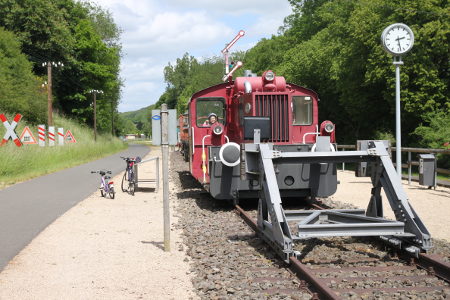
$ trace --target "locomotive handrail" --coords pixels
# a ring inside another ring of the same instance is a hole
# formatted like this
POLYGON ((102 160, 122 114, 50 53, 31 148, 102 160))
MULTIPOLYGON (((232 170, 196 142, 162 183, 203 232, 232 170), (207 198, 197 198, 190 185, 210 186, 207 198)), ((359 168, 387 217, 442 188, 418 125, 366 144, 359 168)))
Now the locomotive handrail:
POLYGON ((203 178, 203 183, 206 183, 206 155, 204 147, 204 141, 206 137, 210 137, 212 135, 205 135, 202 139, 202 160, 203 178))
POLYGON ((195 130, 194 132, 194 127, 190 127, 192 128, 192 154, 196 153, 195 152, 195 140, 194 136, 195 130))
POLYGON ((303 137, 303 144, 307 143, 306 142, 305 139, 306 141, 305 137, 308 135, 320 135, 320 133, 318 129, 318 125, 316 125, 316 132, 309 132, 304 134, 303 137))

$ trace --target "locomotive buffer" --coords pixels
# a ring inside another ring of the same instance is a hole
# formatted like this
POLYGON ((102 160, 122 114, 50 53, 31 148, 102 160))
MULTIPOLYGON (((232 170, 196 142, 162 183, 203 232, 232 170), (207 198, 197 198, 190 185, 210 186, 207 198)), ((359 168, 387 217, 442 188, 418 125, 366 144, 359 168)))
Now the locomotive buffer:
POLYGON ((259 129, 255 129, 254 144, 245 144, 244 148, 246 177, 258 179, 261 184, 261 188, 258 209, 258 226, 261 230, 264 239, 275 248, 287 263, 290 256, 299 256, 299 252, 293 250, 293 241, 311 238, 346 236, 378 236, 397 247, 404 249, 417 257, 419 253, 429 250, 432 246, 430 234, 410 204, 384 144, 380 141, 369 141, 368 150, 360 151, 344 151, 334 152, 330 151, 330 137, 324 136, 318 136, 315 152, 284 152, 273 150, 273 144, 265 143, 259 143, 259 129), (282 206, 280 191, 277 182, 274 164, 281 161, 292 161, 313 164, 361 162, 367 162, 372 170, 371 179, 373 185, 369 204, 367 210, 359 209, 296 210, 286 211, 282 206), (381 192, 383 188, 396 219, 395 221, 383 218, 383 212, 381 192), (294 236, 289 226, 289 222, 298 222, 297 226, 298 232, 294 236), (262 170, 256 175, 255 170, 262 170))

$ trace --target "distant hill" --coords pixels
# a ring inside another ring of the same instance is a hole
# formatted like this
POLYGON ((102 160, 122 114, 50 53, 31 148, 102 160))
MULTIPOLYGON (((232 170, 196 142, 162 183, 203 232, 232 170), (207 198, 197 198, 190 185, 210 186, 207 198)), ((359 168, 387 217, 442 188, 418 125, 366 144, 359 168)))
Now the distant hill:
POLYGON ((120 113, 120 117, 124 120, 127 130, 125 131, 131 131, 125 133, 133 133, 130 122, 133 123, 138 133, 143 133, 148 136, 151 135, 151 110, 155 108, 155 105, 152 105, 145 107, 138 110, 120 113))

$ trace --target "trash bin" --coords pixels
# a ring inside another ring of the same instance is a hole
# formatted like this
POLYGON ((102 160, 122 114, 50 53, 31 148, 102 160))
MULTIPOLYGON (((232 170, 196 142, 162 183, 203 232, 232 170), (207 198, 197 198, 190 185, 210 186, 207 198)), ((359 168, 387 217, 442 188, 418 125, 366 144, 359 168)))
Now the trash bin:
POLYGON ((434 154, 420 154, 419 157, 419 184, 422 185, 432 187, 430 186, 435 186, 435 180, 436 180, 435 176, 436 168, 436 160, 434 154))

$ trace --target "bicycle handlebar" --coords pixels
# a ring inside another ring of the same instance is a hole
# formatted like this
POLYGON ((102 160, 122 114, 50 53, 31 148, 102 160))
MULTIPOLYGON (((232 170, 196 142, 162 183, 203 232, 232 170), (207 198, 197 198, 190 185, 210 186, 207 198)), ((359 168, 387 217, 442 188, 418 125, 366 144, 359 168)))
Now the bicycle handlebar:
POLYGON ((121 157, 123 156, 119 157, 128 162, 135 162, 136 161, 135 158, 127 157, 121 157))
POLYGON ((100 170, 98 171, 91 171, 91 174, 98 173, 102 175, 108 174, 112 174, 112 171, 106 170, 100 170))

